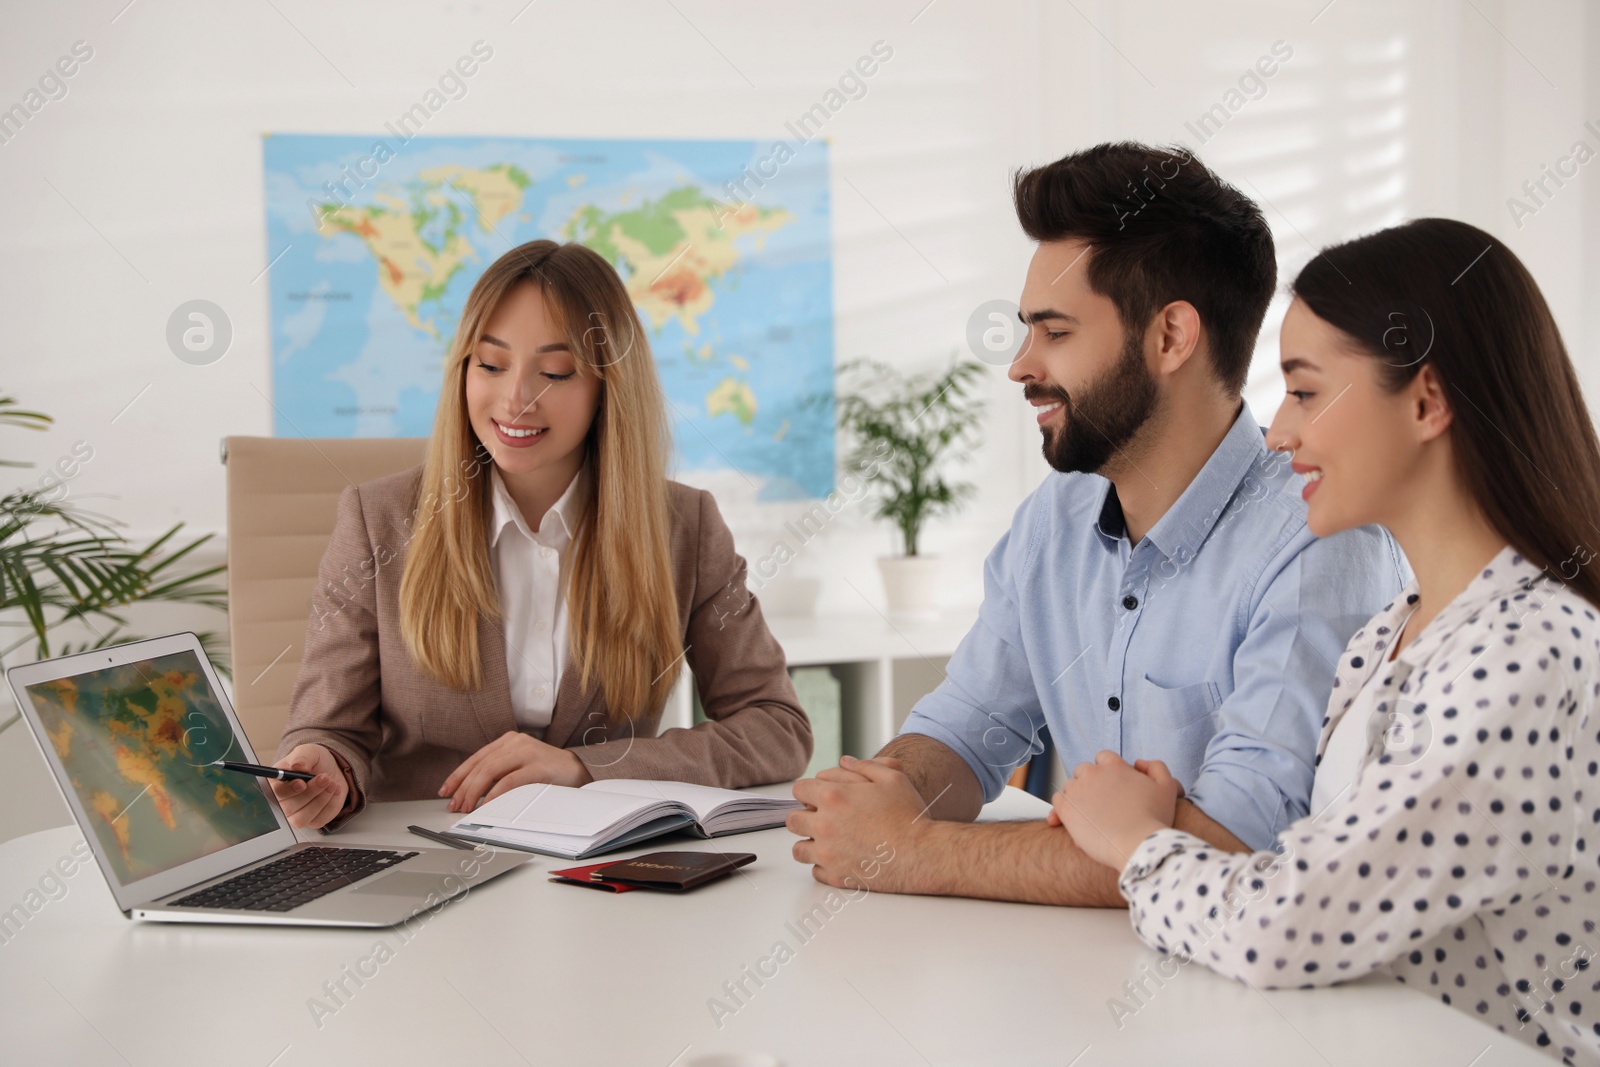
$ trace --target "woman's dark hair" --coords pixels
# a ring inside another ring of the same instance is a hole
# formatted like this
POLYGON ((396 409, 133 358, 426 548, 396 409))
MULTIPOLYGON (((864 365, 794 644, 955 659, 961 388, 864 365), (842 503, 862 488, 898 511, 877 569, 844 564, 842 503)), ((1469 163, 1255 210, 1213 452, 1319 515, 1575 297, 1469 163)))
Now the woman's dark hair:
POLYGON ((1192 303, 1200 317, 1215 376, 1235 396, 1243 389, 1257 337, 1276 284, 1275 248, 1270 230, 1257 204, 1218 177, 1183 147, 1163 148, 1132 142, 1100 144, 1014 176, 1013 199, 1022 230, 1036 242, 1082 239, 1091 250, 1086 277, 1092 290, 1111 299, 1126 332, 1143 331, 1158 310, 1177 299, 1192 303))
POLYGON ((1352 338, 1358 349, 1380 361, 1379 382, 1392 392, 1404 388, 1426 365, 1434 368, 1453 414, 1450 436, 1457 472, 1490 524, 1520 553, 1600 606, 1600 575, 1584 566, 1595 553, 1586 540, 1599 534, 1593 520, 1600 515, 1600 446, 1576 375, 1548 305, 1528 270, 1507 246, 1480 228, 1448 218, 1422 218, 1324 249, 1299 273, 1291 289, 1317 316, 1352 338))

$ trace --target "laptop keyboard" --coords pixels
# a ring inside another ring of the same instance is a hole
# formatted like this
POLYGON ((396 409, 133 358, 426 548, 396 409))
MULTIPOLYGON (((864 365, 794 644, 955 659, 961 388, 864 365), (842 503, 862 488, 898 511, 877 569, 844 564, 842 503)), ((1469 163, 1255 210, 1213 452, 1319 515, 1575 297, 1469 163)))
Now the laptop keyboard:
POLYGON ((397 864, 420 853, 336 847, 314 847, 305 849, 171 902, 170 906, 286 912, 397 864))

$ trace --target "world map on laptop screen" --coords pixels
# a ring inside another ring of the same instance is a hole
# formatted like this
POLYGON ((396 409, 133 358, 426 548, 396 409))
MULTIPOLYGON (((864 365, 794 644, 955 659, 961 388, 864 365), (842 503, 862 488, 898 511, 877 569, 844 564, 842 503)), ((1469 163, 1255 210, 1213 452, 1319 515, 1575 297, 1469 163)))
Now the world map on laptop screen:
POLYGON ((275 830, 278 825, 260 779, 206 765, 220 759, 247 761, 194 653, 186 651, 27 686, 27 691, 112 868, 124 885, 275 830))

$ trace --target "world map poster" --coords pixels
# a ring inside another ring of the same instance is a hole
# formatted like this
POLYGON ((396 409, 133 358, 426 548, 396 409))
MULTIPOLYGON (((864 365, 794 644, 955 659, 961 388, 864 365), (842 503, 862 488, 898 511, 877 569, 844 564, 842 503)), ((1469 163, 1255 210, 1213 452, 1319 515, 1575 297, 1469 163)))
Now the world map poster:
POLYGON ((644 323, 674 428, 673 476, 747 502, 826 497, 834 479, 834 345, 827 143, 819 138, 774 165, 769 147, 754 141, 547 140, 514 138, 268 134, 263 141, 275 435, 298 437, 419 437, 431 432, 448 347, 474 281, 497 257, 529 239, 575 240, 597 251, 617 269, 644 323))

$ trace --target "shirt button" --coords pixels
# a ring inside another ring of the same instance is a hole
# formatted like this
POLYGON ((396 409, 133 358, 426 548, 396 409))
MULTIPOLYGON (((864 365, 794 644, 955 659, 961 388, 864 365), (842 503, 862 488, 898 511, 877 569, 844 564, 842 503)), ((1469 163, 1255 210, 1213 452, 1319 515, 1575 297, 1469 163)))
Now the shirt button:
POLYGON ((1120 707, 1120 701, 1116 696, 1112 696, 1108 699, 1107 704, 1108 708, 1114 712, 1119 711, 1120 707))
POLYGON ((535 692, 535 696, 540 699, 545 698, 547 691, 545 687, 541 686, 536 688, 535 692))
POLYGON ((547 558, 555 557, 556 553, 555 548, 545 547, 541 550, 543 556, 547 558))
POLYGON ((1132 595, 1126 595, 1122 601, 1122 606, 1127 610, 1131 611, 1138 607, 1138 598, 1132 595))
POLYGON ((536 622, 535 627, 536 632, 540 634, 546 633, 549 629, 549 625, 546 621, 541 619, 536 622))

